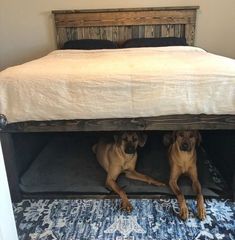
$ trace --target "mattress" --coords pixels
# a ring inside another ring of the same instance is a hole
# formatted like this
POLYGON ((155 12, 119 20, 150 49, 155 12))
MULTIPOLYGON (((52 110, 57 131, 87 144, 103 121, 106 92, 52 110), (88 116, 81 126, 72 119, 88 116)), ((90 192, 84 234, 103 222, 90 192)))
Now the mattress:
POLYGON ((200 48, 185 46, 175 47, 143 48, 96 50, 56 50, 44 57, 24 64, 6 69, 0 73, 0 113, 5 115, 9 123, 34 120, 42 121, 46 120, 124 118, 141 117, 148 117, 178 114, 235 114, 235 60, 209 53, 200 48))

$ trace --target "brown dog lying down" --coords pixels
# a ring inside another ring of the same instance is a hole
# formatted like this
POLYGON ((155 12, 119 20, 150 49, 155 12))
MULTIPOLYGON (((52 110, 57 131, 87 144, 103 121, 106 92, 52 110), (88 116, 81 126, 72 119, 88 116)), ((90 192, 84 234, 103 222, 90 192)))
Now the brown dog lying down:
MULTIPOLYGON (((170 164, 170 177, 169 184, 173 192, 177 197, 180 209, 180 217, 185 221, 188 217, 188 210, 185 199, 177 183, 179 177, 183 174, 189 176, 192 181, 193 190, 196 192, 197 198, 197 206, 198 216, 201 220, 205 218, 206 212, 204 206, 204 199, 201 190, 201 186, 198 179, 196 163, 197 159, 196 148, 196 144, 200 144, 201 138, 199 131, 174 131, 172 137, 172 143, 171 143, 168 151, 170 164)), ((166 144, 167 138, 163 140, 166 144)))
POLYGON ((123 172, 127 178, 143 181, 149 184, 152 184, 157 186, 161 186, 166 185, 150 177, 140 173, 136 172, 135 169, 137 158, 137 151, 136 153, 137 146, 143 147, 148 137, 144 134, 138 134, 135 132, 124 132, 118 136, 114 136, 115 141, 112 143, 108 142, 108 143, 101 139, 98 143, 93 146, 93 151, 96 155, 97 159, 101 166, 105 169, 107 173, 106 184, 107 187, 119 195, 122 200, 121 208, 129 212, 133 209, 129 201, 125 192, 120 188, 116 182, 118 176, 123 172))

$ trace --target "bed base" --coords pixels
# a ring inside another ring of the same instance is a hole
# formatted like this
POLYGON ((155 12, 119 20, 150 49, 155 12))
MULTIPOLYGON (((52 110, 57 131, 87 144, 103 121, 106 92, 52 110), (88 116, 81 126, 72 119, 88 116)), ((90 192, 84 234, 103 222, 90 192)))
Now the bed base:
MULTIPOLYGON (((162 131, 187 129, 208 130, 235 130, 235 115, 209 115, 202 114, 198 115, 179 115, 165 116, 146 118, 118 119, 79 120, 42 121, 33 121, 13 123, 7 124, 7 120, 5 116, 1 115, 0 120, 0 138, 3 151, 4 159, 8 177, 12 200, 15 202, 22 200, 22 193, 19 184, 19 170, 16 165, 17 161, 22 161, 20 155, 24 155, 19 150, 13 140, 13 135, 24 134, 38 134, 42 133, 44 135, 56 132, 88 132, 95 131, 99 132, 128 130, 139 131, 145 131, 160 130, 162 131)), ((36 144, 29 141, 24 148, 31 152, 35 151, 40 147, 36 144)), ((38 143, 42 145, 44 143, 38 143)))

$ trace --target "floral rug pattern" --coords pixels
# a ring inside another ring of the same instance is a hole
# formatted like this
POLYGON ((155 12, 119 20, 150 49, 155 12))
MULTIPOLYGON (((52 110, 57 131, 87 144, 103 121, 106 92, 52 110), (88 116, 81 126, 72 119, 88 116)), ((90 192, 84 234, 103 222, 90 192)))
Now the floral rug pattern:
POLYGON ((207 216, 204 221, 200 221, 196 216, 196 201, 188 198, 187 203, 190 213, 189 219, 185 222, 179 219, 178 214, 179 209, 176 199, 158 198, 160 199, 130 199, 134 209, 130 214, 124 212, 120 210, 120 199, 84 200, 85 199, 56 200, 25 200, 13 206, 19 236, 19 240, 119 240, 138 240, 142 239, 153 240, 166 240, 170 239, 181 240, 189 240, 194 239, 207 240, 235 240, 235 203, 229 200, 207 199, 205 203, 206 207, 207 216))

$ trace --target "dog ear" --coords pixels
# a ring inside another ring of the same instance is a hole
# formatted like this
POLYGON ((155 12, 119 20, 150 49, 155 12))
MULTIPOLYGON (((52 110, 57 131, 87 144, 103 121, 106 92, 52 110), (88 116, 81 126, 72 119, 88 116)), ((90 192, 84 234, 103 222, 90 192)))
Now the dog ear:
POLYGON ((143 147, 145 144, 147 140, 147 134, 143 133, 138 133, 138 145, 141 147, 143 147))
POLYGON ((202 139, 201 135, 199 131, 196 131, 196 142, 198 146, 201 144, 202 139))
POLYGON ((171 145, 173 142, 172 133, 165 133, 163 136, 163 145, 167 147, 171 145))
POLYGON ((114 140, 116 144, 120 144, 121 136, 121 135, 122 134, 118 133, 113 136, 114 138, 114 140))
POLYGON ((119 136, 118 135, 114 135, 115 144, 116 142, 117 144, 119 136))

